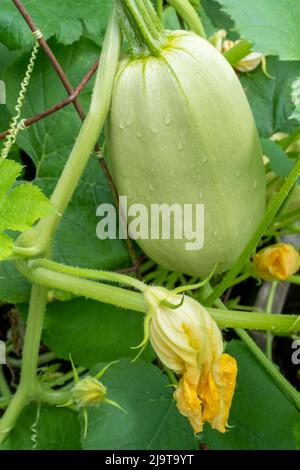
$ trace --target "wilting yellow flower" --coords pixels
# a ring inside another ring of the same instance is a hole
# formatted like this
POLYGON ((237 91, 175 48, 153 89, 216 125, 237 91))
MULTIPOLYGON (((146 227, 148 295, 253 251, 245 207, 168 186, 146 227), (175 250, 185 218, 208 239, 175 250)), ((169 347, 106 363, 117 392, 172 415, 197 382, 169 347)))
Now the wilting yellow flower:
POLYGON ((146 334, 149 326, 149 335, 151 343, 158 356, 165 366, 181 376, 180 381, 175 391, 174 395, 179 411, 188 418, 195 432, 201 432, 204 422, 209 422, 214 429, 225 432, 228 417, 236 382, 237 367, 235 359, 228 355, 223 353, 223 345, 221 333, 217 325, 205 308, 192 298, 185 296, 182 304, 176 308, 171 308, 171 304, 175 306, 180 304, 182 297, 171 293, 167 289, 156 287, 150 287, 144 290, 145 302, 149 312, 147 319, 146 334))
POLYGON ((96 378, 88 376, 81 380, 73 387, 72 392, 72 396, 74 401, 80 408, 83 407, 95 405, 102 402, 107 392, 107 388, 100 382, 96 378))
POLYGON ((261 278, 268 281, 283 280, 287 279, 298 271, 300 266, 300 257, 298 251, 290 244, 279 243, 270 246, 259 251, 253 258, 253 267, 256 275, 261 278))
POLYGON ((238 62, 235 64, 234 68, 239 71, 245 73, 245 72, 249 72, 257 68, 257 66, 261 63, 263 58, 263 54, 261 53, 255 52, 251 52, 246 56, 238 62))
POLYGON ((223 36, 223 39, 221 46, 220 45, 219 50, 222 54, 223 53, 227 51, 232 48, 235 44, 235 42, 231 40, 226 39, 225 41, 224 38, 227 36, 223 36))

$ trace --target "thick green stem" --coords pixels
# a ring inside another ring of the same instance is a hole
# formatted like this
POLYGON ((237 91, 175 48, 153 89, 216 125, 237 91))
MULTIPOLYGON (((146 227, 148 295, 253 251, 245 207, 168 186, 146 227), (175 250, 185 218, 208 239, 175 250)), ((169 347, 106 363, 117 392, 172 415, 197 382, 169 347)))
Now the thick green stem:
POLYGON ((159 17, 161 21, 162 20, 163 14, 163 0, 157 0, 157 11, 158 17, 159 17))
POLYGON ((34 261, 29 262, 29 268, 32 269, 40 267, 48 269, 60 273, 67 274, 78 277, 88 279, 107 281, 118 283, 122 285, 126 285, 134 288, 140 291, 142 291, 147 287, 144 283, 133 277, 126 275, 118 273, 107 271, 96 270, 76 267, 69 266, 45 259, 32 260, 34 261))
MULTIPOLYGON (((107 303, 142 313, 146 313, 144 299, 142 294, 117 287, 99 283, 56 272, 43 268, 38 268, 27 270, 23 268, 21 272, 31 280, 37 282, 50 288, 57 288, 73 294, 82 296, 102 302, 107 303)), ((293 315, 284 315, 264 314, 260 312, 248 312, 233 310, 234 311, 227 310, 223 309, 207 308, 218 324, 220 328, 228 328, 243 327, 247 329, 253 329, 271 331, 274 333, 291 334, 300 330, 300 317, 293 315)))
MULTIPOLYGON (((50 351, 39 356, 38 359, 38 366, 44 365, 49 363, 50 362, 51 362, 57 358, 56 354, 50 351)), ((10 366, 17 368, 22 366, 22 359, 12 357, 8 357, 8 362, 10 366)))
POLYGON ((191 30, 200 36, 206 38, 205 30, 199 17, 197 13, 193 7, 188 0, 167 0, 170 5, 174 7, 174 8, 178 13, 191 30))
POLYGON ((243 274, 236 278, 235 279, 232 283, 230 287, 232 287, 239 284, 239 283, 243 282, 249 278, 250 276, 251 278, 251 276, 250 272, 247 272, 243 274))
MULTIPOLYGON (((276 290, 278 283, 275 281, 271 283, 269 291, 267 303, 266 308, 266 312, 271 314, 274 301, 276 290)), ((273 341, 273 335, 271 332, 267 332, 266 339, 266 354, 269 360, 272 361, 273 351, 272 353, 273 341)))
POLYGON ((252 330, 270 331, 274 334, 286 334, 291 335, 300 331, 300 317, 296 315, 283 315, 271 313, 270 314, 259 312, 249 312, 241 310, 225 310, 225 306, 221 309, 209 307, 207 309, 215 320, 220 328, 242 328, 252 330))
POLYGON ((38 362, 39 349, 43 323, 44 314, 47 300, 47 289, 37 284, 33 284, 28 315, 23 353, 23 360, 20 384, 16 393, 12 399, 5 413, 0 422, 0 444, 4 440, 7 435, 14 426, 17 419, 22 410, 35 396, 37 388, 37 379, 36 374, 38 362))
POLYGON ((141 56, 146 55, 152 55, 157 56, 160 54, 162 39, 163 41, 162 29, 160 21, 150 1, 148 0, 117 0, 118 13, 123 32, 125 33, 127 39, 133 55, 141 56))
POLYGON ((225 52, 224 51, 224 56, 229 63, 233 66, 236 64, 247 55, 251 52, 252 46, 252 44, 246 40, 242 40, 238 41, 234 46, 225 52))
POLYGON ((291 276, 287 281, 294 284, 300 285, 300 276, 298 275, 293 275, 295 276, 291 276))
POLYGON ((39 386, 36 393, 36 400, 42 402, 52 405, 65 405, 71 398, 71 392, 68 390, 62 390, 55 391, 40 385, 39 386))
POLYGON ((98 301, 115 305, 119 307, 133 310, 141 312, 145 312, 144 300, 142 295, 122 288, 98 283, 84 279, 56 272, 43 268, 37 268, 30 271, 30 278, 39 282, 45 286, 62 290, 77 296, 82 296, 93 299, 98 301))
POLYGON ((32 256, 45 252, 53 236, 61 217, 69 203, 86 166, 91 153, 99 136, 109 110, 114 80, 119 61, 121 38, 116 14, 114 11, 108 26, 97 73, 90 108, 87 116, 83 124, 72 151, 51 198, 51 201, 56 211, 46 218, 40 221, 34 229, 20 237, 20 241, 23 246, 17 247, 15 249, 16 254, 32 256))
POLYGON ((8 407, 0 421, 0 445, 3 442, 13 428, 18 417, 22 411, 29 401, 29 398, 27 392, 23 387, 19 387, 16 393, 13 397, 9 403, 8 407))
POLYGON ((29 396, 34 396, 36 389, 36 375, 38 363, 39 350, 44 316, 47 300, 47 288, 44 287, 37 284, 33 284, 29 308, 23 352, 21 377, 20 386, 25 388, 29 396))
POLYGON ((223 294, 226 289, 230 287, 235 278, 240 272, 247 261, 254 251, 257 244, 271 223, 274 217, 282 205, 292 188, 300 173, 300 157, 294 166, 285 182, 283 184, 280 190, 271 202, 262 221, 246 246, 234 264, 223 279, 220 284, 217 285, 206 301, 206 305, 210 306, 223 294))

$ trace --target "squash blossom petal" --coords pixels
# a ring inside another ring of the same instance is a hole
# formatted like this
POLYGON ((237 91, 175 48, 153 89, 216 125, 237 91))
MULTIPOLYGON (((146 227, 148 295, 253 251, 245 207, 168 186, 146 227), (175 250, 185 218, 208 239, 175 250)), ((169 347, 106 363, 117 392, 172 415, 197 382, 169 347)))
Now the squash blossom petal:
POLYGON ((283 280, 287 279, 298 271, 300 266, 300 257, 298 252, 292 245, 281 243, 277 243, 261 250, 254 256, 253 263, 253 267, 256 275, 261 278, 267 281, 283 280))
POLYGON ((255 52, 251 52, 237 63, 234 67, 237 70, 244 73, 249 72, 257 68, 257 67, 261 62, 263 58, 263 54, 261 53, 255 52))
POLYGON ((159 358, 165 366, 171 369, 181 377, 174 394, 179 412, 188 418, 195 432, 198 433, 202 431, 204 423, 208 422, 215 429, 221 432, 225 431, 235 387, 237 371, 237 365, 235 359, 223 352, 222 335, 216 323, 205 308, 192 298, 185 296, 183 304, 176 308, 170 308, 167 304, 179 305, 181 296, 173 294, 166 289, 158 287, 150 287, 144 290, 145 302, 150 315, 149 330, 150 341, 159 358))

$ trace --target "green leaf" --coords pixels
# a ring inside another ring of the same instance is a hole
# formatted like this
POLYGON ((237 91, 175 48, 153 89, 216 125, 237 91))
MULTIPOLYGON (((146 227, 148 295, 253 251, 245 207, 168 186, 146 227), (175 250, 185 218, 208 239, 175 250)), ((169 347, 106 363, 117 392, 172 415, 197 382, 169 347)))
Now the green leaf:
POLYGON ((165 29, 171 30, 175 30, 180 29, 180 26, 178 18, 176 12, 174 8, 170 6, 169 6, 164 9, 163 16, 163 24, 165 29))
MULTIPOLYGON (((87 450, 101 450, 105 449, 128 450, 196 450, 197 446, 193 431, 187 419, 180 415, 172 398, 173 390, 166 377, 157 367, 142 361, 131 363, 127 360, 123 360, 109 368, 102 380, 107 389, 107 398, 113 400, 126 410, 127 414, 105 403, 89 408, 88 429, 86 438, 82 440, 83 448, 87 450)), ((105 365, 100 363, 92 372, 96 374, 105 365)))
MULTIPOLYGON (((214 0, 201 0, 201 4, 206 14, 209 18, 216 31, 222 29, 224 29, 229 32, 234 27, 234 23, 230 17, 223 11, 222 11, 220 3, 214 0)), ((215 31, 208 31, 208 34, 211 34, 215 31)))
POLYGON ((7 192, 13 184, 21 172, 21 165, 13 161, 9 160, 5 160, 2 158, 0 158, 0 170, 1 174, 0 185, 0 201, 5 197, 7 192))
POLYGON ((204 441, 212 450, 266 450, 295 449, 295 442, 293 432, 293 427, 299 420, 299 412, 295 406, 277 386, 271 377, 243 344, 238 341, 231 341, 225 351, 235 357, 238 363, 238 370, 237 385, 230 413, 228 430, 224 435, 206 427, 204 435, 204 441))
POLYGON ((0 260, 2 260, 9 257, 11 254, 13 250, 13 240, 7 235, 2 233, 2 235, 0 232, 0 260))
MULTIPOLYGON (((61 358, 68 360, 70 352, 75 363, 81 366, 90 367, 99 362, 110 361, 125 357, 135 357, 138 353, 130 348, 140 343, 143 337, 143 314, 118 308, 114 306, 90 300, 79 298, 68 302, 58 302, 48 303, 43 338, 44 343, 61 358)), ((153 360, 154 354, 150 347, 143 354, 143 359, 153 360)))
POLYGON ((3 71, 4 71, 6 67, 12 63, 19 55, 20 57, 21 52, 20 50, 14 51, 9 50, 4 44, 0 43, 0 78, 2 78, 3 71))
POLYGON ((0 158, 0 214, 0 261, 11 255, 13 251, 13 240, 7 235, 2 233, 6 230, 24 231, 30 229, 37 220, 49 214, 52 206, 41 190, 29 183, 25 183, 13 189, 10 188, 21 172, 21 165, 14 161, 0 158))
POLYGON ((290 172, 294 165, 293 161, 289 159, 287 155, 277 143, 269 139, 261 138, 260 140, 264 154, 269 158, 270 162, 270 166, 271 168, 277 176, 286 177, 290 172))
POLYGON ((27 183, 23 183, 12 190, 7 196, 0 211, 0 230, 8 229, 18 231, 25 231, 30 229, 36 220, 49 214, 51 207, 49 201, 38 187, 27 183))
POLYGON ((224 8, 225 12, 229 14, 233 19, 235 23, 235 29, 244 38, 253 42, 255 51, 270 55, 277 55, 282 60, 300 60, 300 51, 299 47, 300 41, 300 2, 297 0, 231 0, 219 0, 219 2, 224 8))
POLYGON ((300 62, 283 62, 279 61, 275 58, 268 58, 267 63, 268 73, 275 78, 271 79, 266 76, 260 67, 250 74, 240 74, 240 80, 250 104, 260 136, 268 137, 278 131, 291 133, 298 123, 295 119, 289 119, 294 108, 291 98, 291 84, 296 77, 300 75, 300 62))
MULTIPOLYGON (((111 0, 71 0, 65 0, 62 2, 59 0, 43 0, 42 4, 39 0, 23 0, 23 4, 46 39, 55 36, 60 43, 67 45, 79 40, 85 29, 91 36, 95 36, 97 40, 102 39, 111 7, 111 0)), ((19 12, 10 0, 1 0, 0 35, 0 41, 11 49, 21 48, 32 44, 32 35, 28 26, 19 12)))
POLYGON ((300 422, 297 422, 293 428, 293 430, 294 434, 296 443, 296 449, 299 450, 300 450, 300 422))
POLYGON ((23 411, 18 420, 15 427, 12 431, 9 436, 0 447, 1 450, 29 450, 33 449, 38 450, 81 450, 80 439, 80 427, 77 413, 64 408, 51 407, 47 406, 42 406, 40 410, 40 414, 37 420, 37 409, 36 405, 30 405, 23 411), (31 428, 36 423, 35 427, 36 431, 31 428))
POLYGON ((30 295, 30 284, 16 269, 13 263, 8 261, 4 261, 0 263, 0 301, 3 302, 13 303, 17 303, 28 302, 30 295))
POLYGON ((291 98, 291 86, 295 79, 300 76, 300 62, 292 61, 294 62, 286 62, 278 61, 278 68, 275 99, 276 110, 274 118, 274 124, 276 129, 281 129, 285 132, 291 133, 298 124, 297 120, 290 118, 295 106, 291 98))

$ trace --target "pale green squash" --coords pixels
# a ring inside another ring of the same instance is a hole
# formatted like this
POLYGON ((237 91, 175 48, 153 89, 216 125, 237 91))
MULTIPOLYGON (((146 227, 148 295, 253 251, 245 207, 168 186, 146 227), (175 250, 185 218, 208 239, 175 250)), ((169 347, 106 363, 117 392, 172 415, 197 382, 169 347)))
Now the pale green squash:
POLYGON ((174 270, 193 275, 207 275, 218 262, 218 272, 223 272, 233 264, 263 217, 265 208, 265 180, 261 149, 253 117, 244 92, 234 71, 220 53, 204 39, 185 31, 171 32, 167 43, 158 57, 151 56, 135 59, 128 57, 121 61, 115 83, 110 114, 108 119, 106 145, 116 184, 120 195, 127 195, 129 204, 137 203, 144 204, 150 209, 150 205, 156 203, 174 204, 203 203, 205 207, 205 237, 203 250, 186 251, 186 240, 139 240, 139 245, 148 256, 163 266, 174 270))

